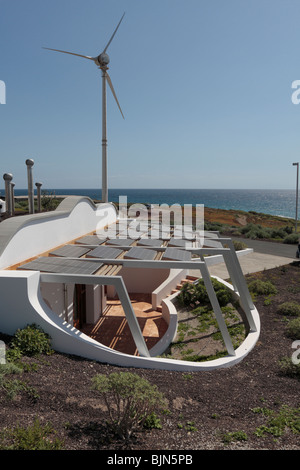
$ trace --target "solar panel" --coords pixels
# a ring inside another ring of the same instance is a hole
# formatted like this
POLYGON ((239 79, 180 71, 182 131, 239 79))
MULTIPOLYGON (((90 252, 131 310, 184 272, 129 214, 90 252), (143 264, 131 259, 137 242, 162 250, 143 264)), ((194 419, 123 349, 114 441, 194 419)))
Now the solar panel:
POLYGON ((191 253, 181 249, 174 248, 170 248, 168 247, 162 257, 163 260, 182 261, 189 261, 191 258, 191 253))
POLYGON ((163 242, 163 240, 155 239, 141 238, 137 243, 137 245, 144 246, 161 247, 163 242))
POLYGON ((157 253, 156 251, 150 249, 139 247, 132 247, 124 256, 124 258, 129 259, 149 260, 153 260, 155 257, 157 253))
POLYGON ((106 240, 106 238, 100 238, 96 235, 88 235, 76 240, 76 243, 80 244, 95 245, 99 245, 105 242, 106 240))
POLYGON ((100 262, 96 263, 92 261, 80 260, 72 260, 63 258, 55 257, 41 257, 19 267, 18 269, 26 270, 30 270, 53 273, 78 274, 93 274, 104 264, 100 262))
POLYGON ((126 238, 116 238, 114 239, 110 239, 106 240, 106 245, 111 245, 126 246, 130 246, 133 242, 134 240, 126 238))
POLYGON ((192 242, 188 240, 173 238, 172 237, 169 241, 168 246, 173 247, 181 247, 183 248, 188 247, 192 247, 192 242))
POLYGON ((222 248, 223 246, 221 242, 218 242, 215 238, 214 240, 204 239, 203 246, 205 247, 222 248))
POLYGON ((90 248, 77 246, 73 245, 66 245, 64 246, 59 248, 50 253, 50 255, 64 257, 78 257, 78 258, 84 255, 90 251, 90 248))
POLYGON ((115 248, 107 246, 100 246, 89 252, 87 256, 90 257, 100 258, 113 259, 117 258, 119 255, 123 253, 122 249, 115 248))

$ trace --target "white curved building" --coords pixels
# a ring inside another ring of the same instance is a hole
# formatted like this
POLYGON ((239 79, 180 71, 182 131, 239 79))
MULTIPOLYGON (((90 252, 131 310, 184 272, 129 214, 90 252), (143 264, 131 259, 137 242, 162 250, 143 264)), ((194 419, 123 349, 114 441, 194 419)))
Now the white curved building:
POLYGON ((232 366, 243 359, 255 345, 260 333, 259 315, 252 301, 234 249, 230 239, 214 238, 207 232, 205 240, 205 250, 194 243, 184 248, 180 240, 175 241, 172 233, 156 238, 155 242, 148 237, 149 226, 142 226, 136 239, 124 236, 123 231, 132 220, 119 219, 115 206, 110 203, 95 204, 89 198, 70 196, 63 200, 55 211, 9 218, 0 223, 0 332, 13 335, 17 329, 33 323, 38 324, 52 338, 52 347, 57 351, 120 366, 192 371, 232 366), (177 314, 170 294, 176 285, 192 270, 199 269, 199 275, 203 278, 228 354, 221 359, 196 363, 160 357, 175 337, 177 330, 177 314), (248 335, 238 349, 234 349, 215 294, 207 266, 220 260, 225 261, 233 285, 227 284, 239 300, 246 317, 248 335), (129 328, 138 353, 130 354, 115 349, 101 342, 101 331, 97 341, 84 332, 86 325, 95 325, 103 317, 108 299, 116 297, 120 300, 125 314, 125 321, 129 328), (143 329, 136 316, 130 297, 130 293, 142 293, 151 296, 152 312, 158 312, 165 327, 163 333, 151 347, 145 339, 143 329), (203 253, 212 255, 204 258, 203 253))

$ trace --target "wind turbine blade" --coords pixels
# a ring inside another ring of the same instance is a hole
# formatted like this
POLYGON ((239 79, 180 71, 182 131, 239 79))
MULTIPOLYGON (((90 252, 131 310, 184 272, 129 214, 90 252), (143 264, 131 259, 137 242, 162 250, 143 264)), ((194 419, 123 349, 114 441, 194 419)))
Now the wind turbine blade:
POLYGON ((122 115, 123 119, 125 119, 122 111, 120 106, 116 95, 110 78, 107 72, 106 73, 106 78, 113 95, 115 99, 120 111, 122 115))
POLYGON ((104 54, 112 41, 121 23, 125 14, 125 11, 121 18, 118 24, 111 37, 104 50, 103 51, 104 54))
POLYGON ((42 47, 45 49, 59 52, 64 53, 65 53, 81 57, 92 60, 95 60, 95 58, 88 56, 83 55, 71 52, 61 50, 53 49, 45 47, 42 47))

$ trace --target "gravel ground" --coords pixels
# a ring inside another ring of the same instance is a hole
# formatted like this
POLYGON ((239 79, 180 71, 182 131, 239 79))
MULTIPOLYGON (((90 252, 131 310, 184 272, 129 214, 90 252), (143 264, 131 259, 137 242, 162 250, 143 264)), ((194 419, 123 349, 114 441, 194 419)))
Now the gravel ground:
MULTIPOLYGON (((125 449, 133 451, 150 450, 172 451, 227 450, 299 450, 299 435, 286 427, 280 437, 266 432, 261 437, 256 434, 257 428, 268 424, 268 414, 254 411, 265 409, 278 414, 284 405, 292 409, 299 408, 300 379, 283 375, 278 363, 282 357, 293 355, 292 340, 286 334, 287 320, 277 313, 278 304, 288 300, 294 300, 300 303, 300 266, 294 264, 247 276, 248 281, 256 277, 264 280, 271 280, 277 287, 278 293, 265 302, 265 296, 258 296, 255 302, 261 318, 261 337, 252 352, 239 364, 231 368, 212 371, 188 373, 135 369, 125 369, 56 353, 38 358, 25 358, 25 362, 38 364, 37 370, 23 372, 21 379, 39 394, 35 399, 25 391, 18 393, 14 399, 9 399, 0 387, 0 415, 1 429, 31 425, 37 417, 41 424, 50 423, 67 450, 111 450, 120 452, 125 449), (126 443, 110 433, 106 425, 106 409, 104 404, 91 388, 91 381, 96 373, 108 374, 112 372, 126 370, 138 374, 157 386, 167 399, 169 412, 160 416, 162 429, 141 430, 126 443)), ((0 339, 9 345, 10 338, 0 334, 0 339)))

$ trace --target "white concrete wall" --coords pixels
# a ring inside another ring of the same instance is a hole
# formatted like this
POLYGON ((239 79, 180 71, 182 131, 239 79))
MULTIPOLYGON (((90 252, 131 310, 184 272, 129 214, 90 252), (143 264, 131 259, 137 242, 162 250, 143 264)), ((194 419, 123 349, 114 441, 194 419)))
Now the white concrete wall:
MULTIPOLYGON (((259 338, 260 328, 260 322, 258 313, 254 307, 252 312, 256 325, 256 331, 250 333, 244 342, 236 351, 235 356, 229 356, 215 360, 199 363, 152 357, 133 356, 117 352, 101 344, 85 335, 61 320, 46 304, 43 300, 40 293, 40 272, 34 272, 0 271, 0 331, 12 336, 18 328, 23 328, 28 324, 34 323, 40 326, 51 338, 52 347, 57 351, 68 354, 72 354, 89 359, 120 366, 183 371, 200 371, 211 370, 221 367, 229 367, 241 361, 253 348, 259 338)), ((163 349, 164 344, 159 344, 159 348, 163 349)))
POLYGON ((45 302, 49 307, 54 312, 62 319, 73 325, 73 308, 74 288, 74 284, 48 283, 41 283, 40 288, 42 297, 45 302))
POLYGON ((86 285, 86 324, 94 324, 98 320, 101 315, 102 311, 102 286, 98 285, 92 286, 94 285, 86 285))
POLYGON ((172 290, 176 288, 179 283, 187 276, 188 270, 171 269, 168 278, 159 286, 152 292, 152 306, 154 310, 161 304, 162 300, 166 298, 171 292, 172 290))
MULTIPOLYGON (((113 223, 117 217, 116 208, 111 204, 100 204, 96 207, 85 198, 77 204, 70 213, 62 212, 58 210, 49 212, 49 217, 45 216, 42 220, 34 217, 28 220, 25 225, 20 228, 11 239, 0 257, 0 269, 6 268, 36 256, 79 237, 83 236, 92 231, 96 230, 98 224, 113 223)), ((1 226, 5 221, 0 224, 0 232, 1 226)))
POLYGON ((163 269, 141 268, 135 268, 123 267, 119 274, 123 279, 126 287, 129 293, 151 293, 166 280, 170 273, 170 269, 163 269))

